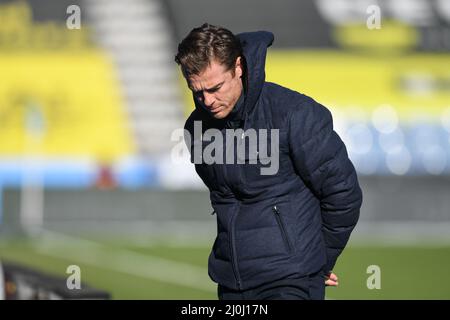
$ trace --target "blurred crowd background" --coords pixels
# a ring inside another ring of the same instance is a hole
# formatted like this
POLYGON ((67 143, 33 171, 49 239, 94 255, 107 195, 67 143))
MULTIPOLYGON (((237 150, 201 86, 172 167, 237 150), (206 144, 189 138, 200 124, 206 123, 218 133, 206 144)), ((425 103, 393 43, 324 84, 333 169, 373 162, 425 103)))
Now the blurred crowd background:
POLYGON ((173 161, 174 130, 181 128, 193 107, 192 98, 174 60, 178 42, 193 28, 205 22, 226 27, 236 33, 260 30, 273 31, 276 40, 268 52, 266 79, 310 96, 332 110, 335 129, 344 141, 359 175, 364 197, 360 221, 337 268, 349 281, 340 288, 326 293, 331 298, 427 298, 450 299, 449 280, 441 280, 450 263, 450 0, 247 0, 243 1, 171 0, 0 0, 0 259, 18 262, 49 272, 63 274, 68 263, 81 265, 90 284, 112 292, 113 298, 215 298, 214 286, 207 277, 207 256, 214 240, 216 229, 208 194, 189 160, 173 161), (368 265, 379 265, 386 277, 381 290, 368 290, 366 282, 368 265), (80 28, 70 28, 78 11, 80 15, 80 28), (408 284, 410 277, 424 279, 418 284, 408 284))

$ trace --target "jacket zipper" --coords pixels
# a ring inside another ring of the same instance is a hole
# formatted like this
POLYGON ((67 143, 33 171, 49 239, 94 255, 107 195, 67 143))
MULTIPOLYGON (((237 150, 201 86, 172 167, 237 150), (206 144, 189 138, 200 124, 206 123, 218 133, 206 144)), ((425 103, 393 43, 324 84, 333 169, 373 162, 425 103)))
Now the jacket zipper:
POLYGON ((283 238, 283 240, 287 248, 289 253, 293 252, 292 251, 292 246, 289 239, 287 232, 278 208, 276 207, 278 206, 274 206, 273 209, 275 216, 283 238))
MULTIPOLYGON (((236 247, 235 240, 235 234, 234 225, 235 219, 240 209, 240 202, 238 202, 237 212, 234 212, 231 218, 230 225, 230 235, 231 239, 230 244, 230 248, 233 272, 236 280, 238 290, 241 290, 242 283, 240 278, 238 266, 237 261, 236 247)), ((238 170, 238 174, 239 184, 243 184, 243 174, 240 166, 238 165, 236 169, 238 170)), ((235 147, 234 151, 236 155, 237 154, 236 147, 235 147)), ((245 130, 245 120, 244 122, 244 132, 245 130)), ((241 138, 243 141, 243 136, 241 138)))
MULTIPOLYGON (((231 218, 230 225, 230 233, 231 237, 230 246, 231 255, 232 263, 232 267, 235 277, 237 284, 238 290, 241 290, 241 281, 238 269, 237 260, 236 249, 234 236, 234 223, 237 213, 235 212, 231 218)), ((238 208, 237 212, 239 212, 240 204, 238 204, 238 208)))

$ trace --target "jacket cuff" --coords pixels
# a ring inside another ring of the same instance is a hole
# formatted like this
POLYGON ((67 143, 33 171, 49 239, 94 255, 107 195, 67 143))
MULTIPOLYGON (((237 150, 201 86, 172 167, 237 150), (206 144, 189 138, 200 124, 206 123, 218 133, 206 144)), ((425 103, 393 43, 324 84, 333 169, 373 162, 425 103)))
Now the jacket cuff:
POLYGON ((342 249, 341 249, 326 247, 326 252, 327 262, 323 269, 326 274, 329 275, 332 271, 335 266, 338 257, 342 251, 342 249))

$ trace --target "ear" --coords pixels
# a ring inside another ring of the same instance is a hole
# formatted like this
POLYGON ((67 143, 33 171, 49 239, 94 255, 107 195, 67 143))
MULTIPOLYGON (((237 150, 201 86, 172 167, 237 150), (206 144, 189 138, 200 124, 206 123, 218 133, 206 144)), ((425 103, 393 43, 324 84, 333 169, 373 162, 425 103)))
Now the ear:
POLYGON ((180 67, 183 76, 188 84, 189 86, 189 75, 187 74, 185 69, 181 67, 181 69, 180 67))
POLYGON ((243 73, 242 61, 241 57, 237 57, 235 64, 235 73, 239 78, 242 77, 243 73))

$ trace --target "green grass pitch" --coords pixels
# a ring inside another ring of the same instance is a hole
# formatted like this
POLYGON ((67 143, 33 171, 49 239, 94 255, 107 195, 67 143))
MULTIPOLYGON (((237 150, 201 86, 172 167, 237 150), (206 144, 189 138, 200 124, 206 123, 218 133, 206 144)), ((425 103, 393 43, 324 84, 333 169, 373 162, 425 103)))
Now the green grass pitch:
MULTIPOLYGON (((216 299, 216 286, 207 277, 207 260, 210 248, 209 244, 190 246, 186 244, 179 246, 162 242, 134 245, 129 242, 103 242, 101 247, 61 244, 56 251, 51 247, 43 251, 35 241, 15 240, 1 240, 0 245, 0 259, 20 263, 45 272, 67 277, 66 270, 67 266, 73 264, 80 266, 82 281, 94 287, 106 290, 111 293, 113 299, 216 299), (177 284, 177 278, 187 277, 186 266, 192 266, 200 278, 201 286, 185 284, 177 284), (154 268, 154 261, 162 262, 159 272, 146 271, 146 266, 154 268)), ((341 256, 335 269, 340 283, 338 288, 327 288, 325 296, 329 299, 450 299, 450 282, 448 274, 450 267, 450 246, 403 246, 360 245, 348 247, 341 256), (381 271, 381 289, 367 289, 367 267, 371 265, 378 265, 381 271)))

